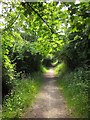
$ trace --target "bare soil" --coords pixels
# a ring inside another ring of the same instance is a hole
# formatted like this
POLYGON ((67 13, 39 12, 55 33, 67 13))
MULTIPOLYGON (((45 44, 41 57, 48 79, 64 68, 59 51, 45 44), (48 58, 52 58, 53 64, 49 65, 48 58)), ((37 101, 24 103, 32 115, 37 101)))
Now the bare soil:
POLYGON ((52 68, 45 74, 44 75, 44 83, 39 93, 36 97, 36 99, 32 106, 33 107, 28 107, 28 108, 24 114, 23 114, 22 118, 69 118, 68 111, 68 109, 66 103, 62 94, 56 84, 56 81, 53 69, 52 68))

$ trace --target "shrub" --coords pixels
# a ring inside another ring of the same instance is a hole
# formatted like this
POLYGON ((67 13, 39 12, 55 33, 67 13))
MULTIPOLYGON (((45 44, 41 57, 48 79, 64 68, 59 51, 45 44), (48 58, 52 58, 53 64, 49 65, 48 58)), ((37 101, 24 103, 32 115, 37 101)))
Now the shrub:
POLYGON ((88 86, 89 88, 88 84, 90 75, 90 71, 87 68, 88 67, 83 68, 78 68, 73 71, 69 73, 68 73, 62 77, 62 80, 60 76, 59 75, 58 83, 60 88, 63 92, 66 99, 68 105, 71 110, 71 116, 74 117, 87 118, 88 116, 88 112, 89 108, 88 103, 88 86))
POLYGON ((40 88, 42 81, 42 79, 40 73, 35 74, 37 73, 34 74, 32 75, 33 76, 26 79, 20 80, 15 80, 15 86, 13 90, 12 88, 11 94, 6 96, 3 102, 3 113, 2 111, 3 115, 2 113, 4 119, 12 118, 16 118, 20 117, 20 116, 26 107, 32 104, 33 101, 40 88))

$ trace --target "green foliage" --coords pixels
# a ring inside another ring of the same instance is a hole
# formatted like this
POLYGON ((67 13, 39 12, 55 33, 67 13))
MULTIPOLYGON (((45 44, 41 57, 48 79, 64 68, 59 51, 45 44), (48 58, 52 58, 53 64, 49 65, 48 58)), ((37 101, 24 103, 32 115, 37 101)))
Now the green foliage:
POLYGON ((29 73, 34 71, 38 71, 39 70, 39 66, 41 58, 41 56, 36 49, 36 47, 35 42, 26 41, 28 40, 26 38, 25 40, 19 35, 21 34, 16 33, 15 37, 18 41, 15 42, 13 50, 13 53, 11 57, 12 57, 13 63, 17 64, 16 65, 16 71, 18 72, 22 72, 29 73))
POLYGON ((42 79, 40 73, 35 73, 37 74, 33 74, 32 77, 30 77, 26 79, 16 80, 15 82, 15 86, 13 90, 11 92, 10 96, 7 95, 4 100, 3 103, 3 112, 2 112, 4 120, 5 119, 12 118, 16 118, 20 117, 20 116, 25 109, 28 105, 32 105, 33 100, 34 102, 35 97, 39 90, 42 82, 42 79))
POLYGON ((22 38, 20 34, 21 33, 15 32, 5 32, 2 37, 2 47, 3 51, 2 49, 3 54, 2 59, 3 65, 2 63, 3 67, 2 66, 3 70, 3 77, 2 75, 3 81, 3 96, 4 96, 10 92, 10 91, 14 85, 13 82, 13 81, 17 76, 20 77, 22 73, 28 74, 35 71, 39 71, 40 66, 41 54, 40 56, 38 52, 35 48, 35 44, 34 42, 30 43, 30 42, 23 39, 22 38))
POLYGON ((62 62, 63 63, 56 65, 58 66, 55 66, 54 70, 56 75, 58 76, 59 74, 59 76, 62 75, 63 76, 66 72, 68 69, 67 65, 66 64, 62 62))
MULTIPOLYGON (((83 3, 77 4, 73 3, 69 3, 49 2, 51 3, 43 2, 38 2, 34 3, 26 2, 18 2, 14 3, 14 2, 7 3, 3 2, 3 6, 2 15, 4 17, 4 21, 2 30, 2 50, 3 54, 2 58, 3 70, 3 92, 11 90, 14 85, 14 79, 18 77, 22 76, 22 74, 28 75, 32 73, 41 70, 39 69, 46 70, 40 65, 44 63, 41 61, 45 61, 47 65, 47 59, 49 55, 50 57, 51 55, 49 63, 53 60, 58 61, 58 63, 63 62, 62 64, 57 66, 55 71, 63 76, 67 70, 68 69, 74 70, 78 67, 89 66, 90 64, 90 57, 89 59, 90 53, 90 20, 90 2, 83 3)), ((69 83, 73 84, 70 88, 74 88, 78 88, 82 93, 82 88, 84 88, 84 86, 80 77, 78 77, 78 74, 82 75, 79 71, 86 71, 85 70, 81 70, 74 71, 70 74, 70 78, 68 73, 67 77, 68 81, 69 82, 65 82, 65 84, 69 84, 69 83), (74 83, 75 85, 79 83, 80 83, 82 87, 78 87, 74 87, 74 83), (72 83, 71 81, 72 78, 72 83)), ((77 96, 81 96, 82 100, 85 101, 80 92, 77 96)), ((76 100, 75 106, 76 105, 77 106, 78 101, 76 100)), ((84 76, 88 74, 83 72, 81 72, 85 75, 84 76)), ((67 86, 67 91, 69 90, 68 85, 67 86)), ((16 81, 20 83, 20 80, 16 81)), ((84 80, 85 84, 86 84, 86 80, 84 80)), ((9 107, 11 110, 12 112, 12 108, 9 107)), ((82 111, 81 109, 80 107, 80 111, 82 111)), ((82 104, 79 105, 82 106, 82 104)), ((76 92, 77 94, 77 89, 76 92)), ((86 111, 85 114, 86 116, 86 111)), ((66 77, 65 80, 66 81, 66 77)))
POLYGON ((66 63, 69 67, 69 68, 74 69, 78 66, 83 66, 85 64, 89 65, 90 64, 90 60, 88 56, 90 56, 90 42, 88 30, 89 30, 89 24, 88 19, 90 19, 89 12, 90 3, 87 2, 87 3, 76 4, 76 5, 73 3, 70 4, 72 5, 67 4, 68 10, 68 14, 70 17, 68 19, 70 28, 69 26, 67 30, 65 30, 66 35, 65 33, 65 36, 63 38, 63 42, 65 43, 64 45, 60 47, 59 51, 56 53, 56 57, 57 57, 66 63), (86 15, 87 17, 84 16, 86 15), (78 18, 78 22, 77 20, 78 18))
POLYGON ((66 75, 65 73, 63 77, 60 75, 58 79, 58 82, 57 82, 61 91, 63 92, 69 108, 70 109, 70 113, 71 117, 76 117, 74 118, 78 117, 83 118, 88 118, 89 105, 88 104, 88 81, 90 76, 90 72, 86 67, 84 68, 78 68, 76 69, 72 72, 67 72, 66 75))
POLYGON ((3 96, 9 92, 9 90, 11 90, 14 77, 15 77, 15 68, 14 70, 15 64, 12 64, 10 59, 9 54, 11 51, 13 47, 13 44, 14 40, 12 36, 10 35, 8 35, 10 34, 6 32, 3 36, 2 39, 2 54, 3 52, 2 59, 2 72, 3 72, 2 76, 3 82, 2 80, 3 88, 3 96))
POLYGON ((40 71, 43 73, 45 73, 49 70, 43 65, 40 66, 40 71))

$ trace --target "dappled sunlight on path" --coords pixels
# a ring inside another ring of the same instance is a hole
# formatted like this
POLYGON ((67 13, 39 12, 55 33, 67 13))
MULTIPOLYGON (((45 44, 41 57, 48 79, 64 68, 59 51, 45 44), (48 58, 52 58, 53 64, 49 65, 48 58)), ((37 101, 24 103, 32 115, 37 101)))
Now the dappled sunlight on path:
POLYGON ((56 81, 53 69, 51 68, 48 72, 44 74, 44 83, 42 87, 40 92, 36 98, 36 100, 33 104, 32 109, 31 107, 27 109, 25 113, 24 113, 22 117, 27 118, 67 118, 68 116, 68 110, 63 97, 58 88, 56 85, 55 81, 56 81))

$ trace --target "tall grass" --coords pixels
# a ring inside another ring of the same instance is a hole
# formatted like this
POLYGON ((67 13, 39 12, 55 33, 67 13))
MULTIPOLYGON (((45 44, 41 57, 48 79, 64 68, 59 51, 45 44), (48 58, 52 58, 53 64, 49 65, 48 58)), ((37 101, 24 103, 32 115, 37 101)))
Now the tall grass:
POLYGON ((90 77, 90 71, 88 69, 84 68, 79 68, 75 69, 75 70, 71 72, 67 72, 66 74, 62 72, 62 75, 61 73, 62 69, 60 72, 60 77, 59 75, 58 80, 57 82, 60 89, 60 91, 61 89, 63 93, 67 102, 67 104, 69 108, 70 112, 70 116, 72 117, 87 118, 88 118, 88 112, 89 108, 88 99, 88 81, 90 77))
POLYGON ((30 77, 29 77, 26 79, 20 80, 16 80, 16 82, 15 86, 10 95, 8 95, 5 99, 3 103, 3 110, 2 114, 3 112, 2 116, 4 119, 7 118, 5 119, 10 118, 16 118, 20 117, 21 113, 24 111, 27 106, 30 106, 35 98, 35 97, 39 90, 42 83, 42 79, 41 74, 37 73, 35 73, 30 77))

